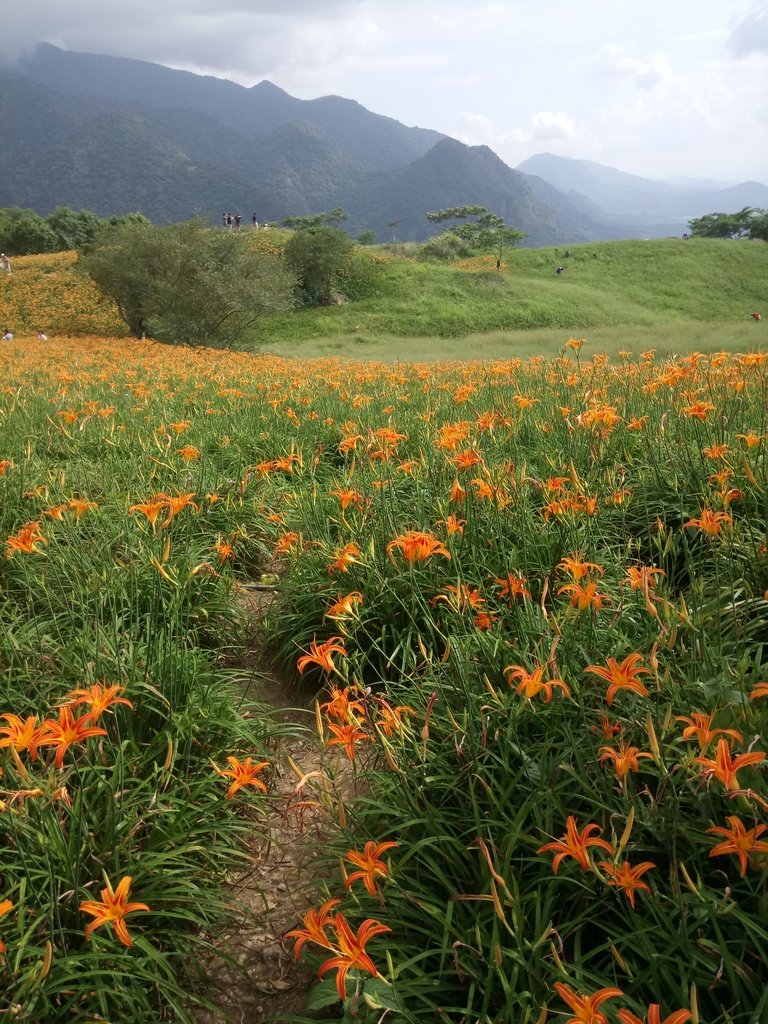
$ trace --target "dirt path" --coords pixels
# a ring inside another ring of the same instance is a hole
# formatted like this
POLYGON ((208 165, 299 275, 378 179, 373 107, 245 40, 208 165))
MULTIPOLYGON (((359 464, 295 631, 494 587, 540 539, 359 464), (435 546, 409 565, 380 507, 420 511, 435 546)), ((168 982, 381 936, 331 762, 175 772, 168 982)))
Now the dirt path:
POLYGON ((230 885, 231 895, 244 907, 241 919, 215 943, 237 961, 234 965, 215 958, 206 966, 206 998, 218 1008, 219 1014, 203 1011, 195 1016, 199 1024, 210 1024, 223 1018, 237 1024, 272 1024, 278 1017, 304 1012, 307 993, 315 978, 292 956, 293 943, 282 938, 288 930, 297 926, 301 915, 317 900, 317 892, 328 874, 319 857, 327 817, 321 806, 304 806, 317 795, 308 789, 297 792, 297 778, 289 765, 289 757, 306 773, 324 771, 326 758, 315 733, 314 694, 304 694, 263 670, 258 641, 258 621, 272 592, 247 590, 243 596, 246 613, 253 622, 254 647, 247 652, 246 664, 253 673, 245 694, 246 701, 275 708, 279 720, 290 727, 288 735, 277 737, 275 750, 269 753, 273 761, 268 818, 255 824, 261 837, 252 842, 253 867, 237 876, 230 885))

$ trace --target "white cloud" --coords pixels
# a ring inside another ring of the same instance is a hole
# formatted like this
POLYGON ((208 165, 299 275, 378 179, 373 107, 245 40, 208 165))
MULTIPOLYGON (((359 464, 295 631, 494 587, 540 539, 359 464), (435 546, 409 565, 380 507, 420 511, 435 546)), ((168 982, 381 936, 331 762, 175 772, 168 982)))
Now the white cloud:
POLYGON ((728 39, 728 45, 735 56, 742 57, 755 53, 761 53, 768 54, 768 4, 764 3, 755 6, 740 19, 733 29, 728 39))
POLYGON ((604 75, 611 77, 624 77, 631 80, 642 89, 651 89, 671 79, 672 73, 667 58, 662 55, 656 55, 648 61, 642 61, 628 54, 620 45, 610 44, 594 57, 595 63, 604 75))

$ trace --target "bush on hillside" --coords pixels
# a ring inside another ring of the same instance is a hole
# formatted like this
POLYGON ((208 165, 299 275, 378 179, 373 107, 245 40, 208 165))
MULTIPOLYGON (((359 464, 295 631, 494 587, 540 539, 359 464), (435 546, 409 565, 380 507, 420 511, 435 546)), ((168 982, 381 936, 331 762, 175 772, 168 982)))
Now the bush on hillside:
POLYGON ((115 304, 134 337, 149 336, 170 344, 231 345, 264 314, 285 311, 293 307, 293 279, 278 256, 254 250, 245 234, 214 231, 197 220, 157 228, 148 224, 126 222, 108 227, 100 233, 93 246, 79 257, 78 265, 115 304))
POLYGON ((284 252, 288 267, 295 273, 297 281, 297 298, 302 306, 327 306, 333 303, 335 293, 341 290, 341 278, 349 266, 354 245, 351 239, 340 229, 325 224, 296 231, 287 243, 284 252))

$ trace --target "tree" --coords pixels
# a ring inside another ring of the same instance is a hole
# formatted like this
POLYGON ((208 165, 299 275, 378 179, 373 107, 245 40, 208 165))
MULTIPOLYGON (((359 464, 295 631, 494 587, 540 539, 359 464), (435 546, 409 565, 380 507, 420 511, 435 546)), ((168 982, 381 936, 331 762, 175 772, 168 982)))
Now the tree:
POLYGON ((56 251, 59 247, 55 233, 45 219, 31 209, 5 208, 0 211, 0 250, 9 254, 18 256, 56 251))
POLYGON ((452 226, 447 233, 461 240, 466 248, 466 255, 491 251, 496 255, 497 270, 501 265, 504 248, 516 245, 526 234, 517 229, 505 226, 503 218, 489 211, 484 206, 469 206, 449 208, 431 212, 426 214, 427 219, 434 223, 444 223, 452 220, 464 222, 452 226))
POLYGON ((347 213, 342 208, 338 207, 328 212, 322 212, 314 215, 298 216, 289 216, 284 218, 282 222, 283 226, 297 230, 309 230, 323 226, 338 226, 339 223, 348 219, 347 213))
POLYGON ((199 345, 231 345, 263 315, 292 308, 294 280, 278 257, 249 248, 249 235, 212 230, 197 219, 160 228, 131 219, 104 227, 89 250, 80 254, 77 267, 92 278, 102 292, 112 298, 133 336, 149 336, 169 343, 199 345))
POLYGON ((304 305, 331 305, 334 292, 338 290, 339 276, 348 266, 353 248, 353 241, 341 230, 326 224, 296 231, 286 243, 284 254, 287 265, 294 273, 298 282, 299 300, 304 305))
POLYGON ((365 246, 373 244, 376 238, 376 234, 374 230, 370 229, 363 229, 358 234, 355 240, 361 245, 365 246))
POLYGON ((697 237, 716 238, 761 238, 765 240, 768 233, 768 210, 748 207, 744 207, 741 211, 731 214, 716 212, 692 219, 688 222, 692 235, 697 237))

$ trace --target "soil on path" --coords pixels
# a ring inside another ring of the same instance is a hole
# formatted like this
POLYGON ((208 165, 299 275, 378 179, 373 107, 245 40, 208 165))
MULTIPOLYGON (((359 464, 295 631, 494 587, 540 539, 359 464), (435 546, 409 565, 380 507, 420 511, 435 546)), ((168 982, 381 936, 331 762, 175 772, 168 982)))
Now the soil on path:
POLYGON ((249 631, 255 646, 247 652, 245 666, 253 673, 244 695, 246 703, 253 702, 255 712, 266 704, 275 710, 277 719, 289 728, 275 740, 275 749, 268 753, 273 764, 267 820, 254 823, 259 835, 249 844, 254 866, 236 876, 230 883, 231 896, 242 906, 242 915, 235 925, 216 938, 215 945, 233 963, 214 957, 205 967, 206 998, 218 1011, 199 1011, 195 1019, 201 1024, 230 1021, 234 1024, 270 1024, 282 1017, 302 1014, 314 976, 293 957, 293 942, 284 938, 286 932, 296 927, 307 908, 315 903, 329 871, 321 858, 323 832, 329 822, 322 806, 302 806, 313 801, 316 794, 308 790, 297 792, 298 780, 289 763, 289 756, 305 773, 324 772, 326 757, 315 732, 315 695, 302 693, 263 668, 263 657, 258 647, 258 621, 273 593, 269 591, 246 590, 243 596, 244 609, 253 626, 249 631))

